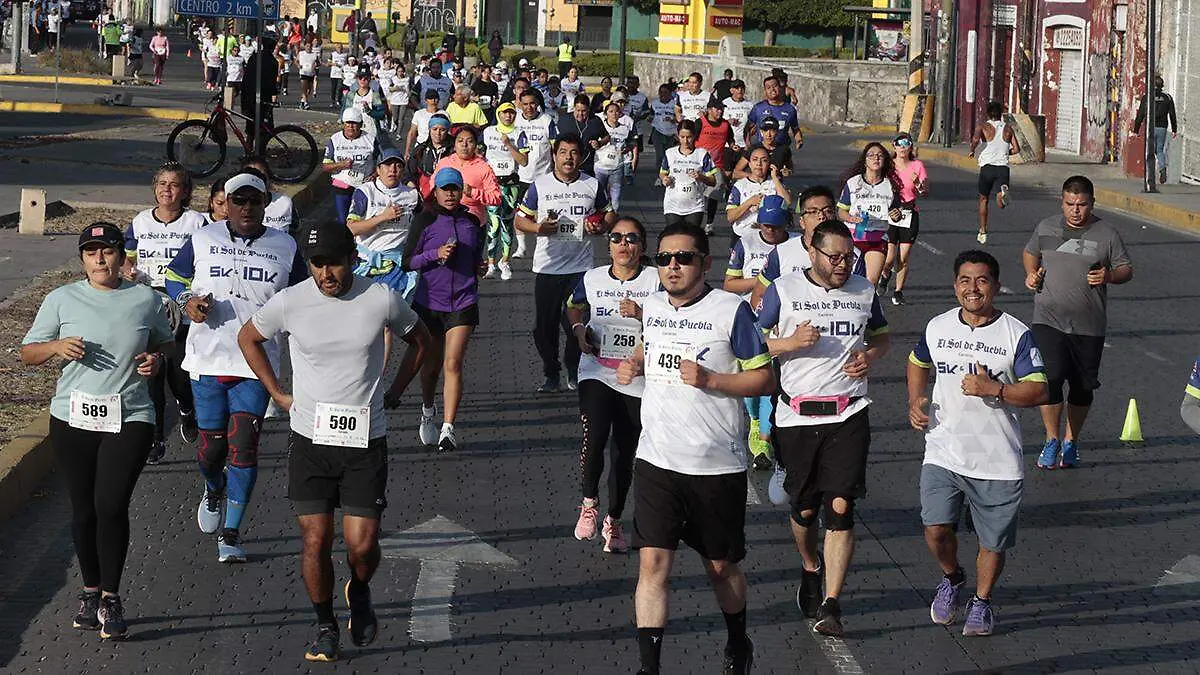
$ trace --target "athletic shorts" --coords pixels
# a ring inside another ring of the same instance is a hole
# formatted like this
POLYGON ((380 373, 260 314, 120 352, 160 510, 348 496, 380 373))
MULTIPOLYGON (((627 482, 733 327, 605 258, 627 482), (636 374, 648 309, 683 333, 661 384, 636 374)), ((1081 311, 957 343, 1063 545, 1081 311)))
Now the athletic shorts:
POLYGON ((199 429, 212 431, 227 430, 231 414, 239 412, 248 413, 260 418, 264 416, 270 399, 269 395, 259 380, 250 378, 222 377, 204 375, 192 377, 191 382, 194 400, 196 418, 199 429))
POLYGON ((300 78, 303 84, 304 83, 310 84, 314 81, 315 77, 314 75, 300 75, 300 78))
POLYGON ((684 215, 669 213, 664 214, 665 218, 665 225, 670 226, 682 224, 698 227, 704 226, 705 216, 704 210, 695 213, 684 215))
POLYGON ((455 311, 445 312, 432 310, 415 303, 411 306, 431 333, 437 335, 444 335, 449 329, 461 326, 469 326, 474 327, 479 325, 479 312, 477 303, 464 309, 455 311))
POLYGON ((646 547, 676 550, 681 540, 707 560, 738 562, 745 557, 745 524, 747 477, 745 472, 715 475, 689 475, 663 469, 638 458, 634 466, 633 490, 635 499, 633 549, 646 547))
MULTIPOLYGON (((859 498, 866 495, 866 463, 870 442, 869 409, 863 409, 841 422, 807 426, 776 426, 773 430, 773 438, 781 464, 787 468, 787 474, 784 487, 794 508, 805 511, 820 502, 823 495, 859 498)), ((784 405, 781 400, 777 405, 784 405)))
POLYGON ((870 252, 877 252, 886 253, 888 241, 854 241, 853 244, 863 255, 870 252))
POLYGON ((890 226, 888 232, 888 242, 892 244, 911 244, 915 243, 919 235, 919 212, 914 211, 911 220, 911 226, 906 228, 890 226))
POLYGON ((1019 506, 1023 492, 1023 480, 990 480, 971 478, 932 464, 924 464, 921 471, 920 484, 921 518, 924 526, 945 525, 957 525, 964 498, 969 506, 974 529, 978 537, 981 548, 995 552, 1003 552, 1015 546, 1019 506))
POLYGON ((1089 336, 1069 334, 1043 324, 1034 324, 1031 328, 1034 339, 1043 359, 1049 391, 1049 404, 1053 405, 1063 403, 1063 382, 1069 383, 1072 394, 1092 391, 1100 387, 1098 376, 1105 340, 1104 336, 1089 336))
POLYGON ((994 189, 999 189, 999 186, 1008 185, 1010 181, 1010 171, 1009 166, 985 165, 980 168, 978 179, 978 191, 980 196, 989 197, 994 189))
POLYGON ((288 457, 288 497, 293 503, 298 515, 331 514, 340 507, 345 515, 379 519, 387 505, 386 490, 388 469, 386 436, 369 440, 368 448, 354 448, 315 444, 308 438, 293 431, 289 434, 288 457))

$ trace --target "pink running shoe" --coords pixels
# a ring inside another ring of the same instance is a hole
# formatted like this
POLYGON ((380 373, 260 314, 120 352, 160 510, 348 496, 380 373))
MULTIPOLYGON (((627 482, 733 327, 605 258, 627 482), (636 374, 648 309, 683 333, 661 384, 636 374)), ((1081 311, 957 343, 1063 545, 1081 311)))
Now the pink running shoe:
POLYGON ((604 552, 609 553, 625 553, 629 547, 623 535, 621 523, 610 516, 606 516, 603 522, 602 532, 605 543, 604 552))
POLYGON ((574 531, 574 535, 577 540, 590 540, 594 539, 597 533, 597 519, 598 517, 597 500, 585 499, 579 508, 580 514, 574 531))

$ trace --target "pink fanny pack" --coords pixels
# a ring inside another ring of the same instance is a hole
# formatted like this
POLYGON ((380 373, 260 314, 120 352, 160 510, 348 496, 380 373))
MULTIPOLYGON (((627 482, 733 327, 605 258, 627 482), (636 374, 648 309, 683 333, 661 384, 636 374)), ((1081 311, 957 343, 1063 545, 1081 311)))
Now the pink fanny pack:
POLYGON ((851 403, 855 402, 862 397, 836 396, 807 396, 805 397, 788 397, 788 405, 796 414, 810 416, 832 416, 841 415, 851 403))

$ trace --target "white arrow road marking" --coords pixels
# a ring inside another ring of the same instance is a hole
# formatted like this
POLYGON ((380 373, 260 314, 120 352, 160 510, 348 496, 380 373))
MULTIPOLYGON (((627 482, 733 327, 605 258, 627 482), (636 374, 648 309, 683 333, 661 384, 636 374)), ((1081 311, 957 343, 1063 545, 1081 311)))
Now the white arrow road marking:
POLYGON ((748 505, 760 505, 763 503, 751 480, 747 480, 747 501, 748 505))
POLYGON ((1188 555, 1170 569, 1166 570, 1155 585, 1154 592, 1158 594, 1169 591, 1169 586, 1200 583, 1200 555, 1188 555))
POLYGON ((931 253, 935 255, 943 255, 943 252, 939 249, 927 243, 923 239, 918 239, 917 244, 931 253))
POLYGON ((809 620, 810 633, 837 673, 852 674, 861 674, 865 672, 855 659, 849 648, 841 638, 823 635, 811 630, 816 621, 809 620))
POLYGON ((420 642, 437 642, 451 640, 450 612, 459 567, 461 563, 516 568, 518 562, 486 543, 472 532, 440 515, 424 523, 380 540, 382 556, 388 558, 420 560, 421 565, 413 597, 410 621, 410 633, 413 640, 420 642))

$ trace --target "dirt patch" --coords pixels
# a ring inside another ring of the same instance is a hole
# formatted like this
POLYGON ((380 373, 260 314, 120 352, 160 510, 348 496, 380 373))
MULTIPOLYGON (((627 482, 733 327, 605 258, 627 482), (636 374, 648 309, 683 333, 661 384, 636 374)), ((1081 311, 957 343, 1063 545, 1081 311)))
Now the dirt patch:
MULTIPOLYGON (((85 208, 75 209, 64 205, 52 212, 48 210, 45 226, 46 235, 65 236, 78 235, 86 226, 98 221, 110 222, 125 230, 138 212, 137 210, 122 210, 102 208, 85 208)), ((147 193, 151 188, 147 186, 147 193)))

